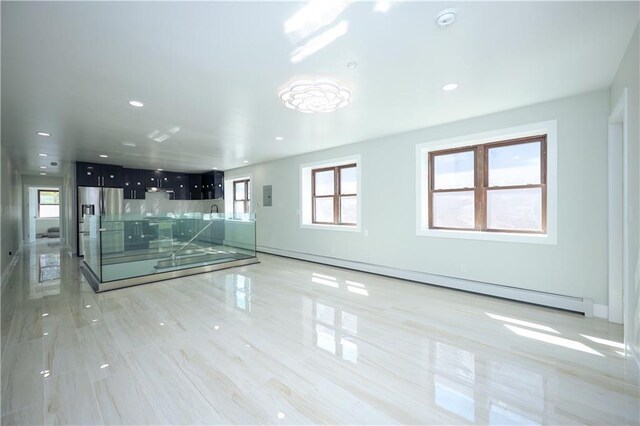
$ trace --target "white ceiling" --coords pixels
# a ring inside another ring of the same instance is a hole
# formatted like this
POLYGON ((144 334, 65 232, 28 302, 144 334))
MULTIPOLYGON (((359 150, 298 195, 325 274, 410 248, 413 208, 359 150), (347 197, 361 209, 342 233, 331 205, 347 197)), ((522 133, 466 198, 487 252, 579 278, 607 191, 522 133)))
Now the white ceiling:
POLYGON ((2 2, 2 141, 25 174, 37 173, 41 164, 82 160, 179 171, 205 171, 215 166, 223 169, 308 152, 530 104, 609 86, 638 19, 638 2, 400 2, 385 13, 373 12, 373 2, 358 2, 348 7, 336 21, 348 20, 349 32, 324 49, 295 65, 288 60, 296 45, 284 34, 283 25, 305 2, 254 2, 176 3, 91 2, 2 2), (352 89, 352 105, 332 113, 308 115, 284 108, 276 94, 289 81, 300 76, 331 76, 352 89), (453 25, 443 30, 433 23, 438 10, 455 6, 459 16, 453 25), (161 144, 146 137, 154 129, 172 136, 161 144), (442 92, 440 86, 453 80, 461 85, 455 92, 442 92), (132 108, 127 101, 134 99, 145 102, 145 108, 132 108), (137 148, 122 147, 122 141, 137 143, 137 148), (351 71, 345 64, 355 60, 359 66, 351 71), (53 134, 48 139, 35 134, 45 130, 53 134), (167 131, 176 126, 181 129, 174 134, 167 131), (38 152, 50 154, 44 160, 38 152))

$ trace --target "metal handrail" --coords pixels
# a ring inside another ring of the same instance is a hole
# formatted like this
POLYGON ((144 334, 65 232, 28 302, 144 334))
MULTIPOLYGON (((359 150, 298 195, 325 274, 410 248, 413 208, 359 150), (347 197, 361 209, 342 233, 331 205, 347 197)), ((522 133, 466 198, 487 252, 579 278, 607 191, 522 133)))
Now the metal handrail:
POLYGON ((213 221, 212 221, 204 227, 195 235, 187 242, 182 245, 179 249, 172 253, 170 257, 172 263, 175 263, 175 258, 176 254, 182 250, 187 246, 195 239, 213 224, 213 221))

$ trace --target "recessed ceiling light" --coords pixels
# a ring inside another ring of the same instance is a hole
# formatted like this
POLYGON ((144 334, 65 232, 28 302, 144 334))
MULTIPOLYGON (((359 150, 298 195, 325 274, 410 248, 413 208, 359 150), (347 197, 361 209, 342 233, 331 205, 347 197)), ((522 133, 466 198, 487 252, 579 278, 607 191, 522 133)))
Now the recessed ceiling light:
POLYGON ((358 64, 358 63, 354 61, 351 61, 347 63, 347 68, 352 70, 353 69, 357 68, 358 64))
POLYGON ((458 88, 458 84, 456 83, 449 83, 442 86, 442 90, 445 91, 452 91, 458 88))
POLYGON ((139 108, 144 106, 145 105, 141 102, 136 100, 133 100, 129 101, 129 104, 134 107, 138 107, 139 108))
POLYGON ((213 170, 217 170, 220 168, 216 167, 212 167, 213 170))
POLYGON ((291 82, 286 88, 280 91, 279 96, 287 108, 294 109, 304 113, 322 113, 331 112, 344 107, 350 103, 351 94, 350 90, 336 82, 328 79, 321 80, 299 80, 291 82))
POLYGON ((131 142, 123 141, 125 142, 121 142, 122 147, 123 146, 130 147, 136 147, 137 145, 135 143, 131 142))
POLYGON ((245 164, 250 162, 248 160, 244 160, 243 163, 245 163, 245 164))
POLYGON ((102 158, 108 158, 108 155, 102 154, 100 154, 99 157, 102 158))
POLYGON ((38 155, 41 157, 46 157, 49 155, 45 153, 39 153, 38 155))
POLYGON ((456 9, 445 9, 439 12, 436 17, 436 22, 439 26, 444 27, 451 25, 454 21, 456 17, 457 13, 456 9))
POLYGON ((283 141, 284 139, 285 138, 281 136, 277 136, 273 138, 277 141, 283 141))
POLYGON ((44 169, 43 170, 48 168, 45 166, 40 166, 40 169, 44 169))
POLYGON ((157 171, 162 171, 165 170, 161 168, 157 168, 157 171))
POLYGON ((45 176, 46 176, 46 173, 42 172, 41 171, 40 175, 45 176))
POLYGON ((51 134, 47 132, 37 132, 37 135, 48 137, 52 135, 51 134))

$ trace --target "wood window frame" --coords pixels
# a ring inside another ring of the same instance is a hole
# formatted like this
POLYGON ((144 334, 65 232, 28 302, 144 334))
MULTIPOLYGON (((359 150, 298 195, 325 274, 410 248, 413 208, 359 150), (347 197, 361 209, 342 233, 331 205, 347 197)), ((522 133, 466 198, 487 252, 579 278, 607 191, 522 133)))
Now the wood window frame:
POLYGON ((243 202, 244 213, 249 213, 250 201, 250 192, 249 194, 250 178, 234 180, 232 185, 233 195, 233 211, 234 215, 239 214, 236 210, 236 202, 243 202), (240 199, 236 198, 236 185, 243 184, 244 186, 244 198, 240 199))
POLYGON ((345 222, 341 222, 341 201, 342 197, 357 197, 358 193, 342 193, 341 182, 341 170, 355 167, 357 171, 357 163, 351 163, 342 165, 322 167, 311 170, 312 197, 312 224, 326 225, 357 226, 357 223, 345 222), (333 199, 333 212, 334 222, 321 222, 316 220, 316 198, 329 198, 333 199), (334 183, 333 194, 327 195, 316 195, 316 174, 328 171, 333 171, 334 183))
MULTIPOLYGON (((40 207, 41 205, 52 206, 58 206, 58 210, 60 207, 60 203, 42 203, 41 200, 41 193, 44 192, 54 192, 58 193, 58 199, 60 196, 60 190, 58 189, 38 189, 37 192, 37 203, 38 207, 37 212, 37 217, 40 218, 42 217, 40 213, 40 207)), ((59 212, 57 217, 44 217, 53 219, 61 217, 60 216, 59 212)))
POLYGON ((480 144, 433 151, 428 152, 428 165, 429 169, 428 178, 428 223, 429 229, 500 233, 532 234, 547 235, 547 134, 539 135, 480 144), (509 229, 495 229, 487 227, 487 191, 514 189, 528 189, 530 188, 541 188, 541 231, 509 229), (488 187, 489 177, 488 151, 493 148, 515 145, 519 145, 534 142, 540 143, 540 184, 534 184, 488 187), (467 192, 474 191, 474 228, 439 227, 433 225, 433 194, 438 193, 467 192), (474 186, 446 189, 434 189, 435 179, 434 158, 437 156, 453 154, 463 152, 474 152, 474 186))

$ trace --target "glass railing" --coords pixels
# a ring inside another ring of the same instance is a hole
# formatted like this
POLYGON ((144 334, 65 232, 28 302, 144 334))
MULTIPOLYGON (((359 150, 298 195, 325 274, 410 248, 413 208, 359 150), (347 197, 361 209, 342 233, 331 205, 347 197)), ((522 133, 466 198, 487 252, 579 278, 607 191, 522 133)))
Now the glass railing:
POLYGON ((90 222, 90 232, 84 236, 85 262, 101 283, 127 279, 253 258, 256 256, 256 222, 253 214, 235 216, 222 213, 198 214, 158 216, 148 216, 122 215, 117 217, 99 216, 84 216, 90 222))

